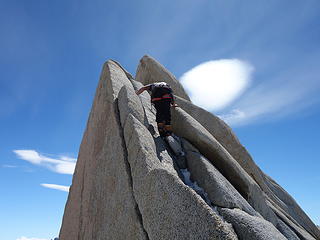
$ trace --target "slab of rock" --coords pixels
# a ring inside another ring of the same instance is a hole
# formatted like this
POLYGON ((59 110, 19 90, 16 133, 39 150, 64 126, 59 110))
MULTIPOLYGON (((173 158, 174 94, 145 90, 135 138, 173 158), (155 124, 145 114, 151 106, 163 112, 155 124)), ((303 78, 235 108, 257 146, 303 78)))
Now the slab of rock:
POLYGON ((251 215, 261 217, 250 205, 237 191, 217 169, 204 157, 199 153, 194 152, 190 151, 186 151, 186 156, 188 168, 191 174, 192 179, 197 182, 200 187, 204 189, 213 205, 224 208, 238 208, 246 212, 251 215))
POLYGON ((258 166, 254 162, 250 155, 233 132, 231 128, 222 120, 218 117, 211 113, 179 97, 176 97, 176 101, 179 106, 202 125, 231 155, 241 166, 256 183, 261 187, 264 192, 269 193, 273 196, 273 194, 266 183, 262 172, 258 166))
POLYGON ((192 189, 188 187, 181 181, 179 177, 172 173, 166 166, 162 164, 158 158, 152 136, 142 123, 131 114, 129 114, 124 126, 124 136, 128 152, 128 159, 132 174, 134 194, 141 212, 144 226, 150 239, 237 239, 231 225, 224 222, 221 217, 214 212, 192 189))
POLYGON ((172 112, 172 126, 173 130, 177 135, 186 139, 201 152, 201 154, 211 161, 218 169, 233 185, 241 194, 245 199, 248 199, 250 185, 255 184, 252 180, 239 164, 213 136, 198 122, 183 110, 180 108, 175 108, 172 112))
POLYGON ((147 55, 145 55, 140 61, 140 63, 137 69, 135 80, 140 82, 145 85, 148 84, 156 82, 165 82, 169 84, 173 90, 176 95, 181 97, 189 101, 191 101, 189 97, 182 86, 174 76, 158 62, 154 59, 151 57, 147 55))
POLYGON ((262 189, 267 189, 268 187, 264 181, 264 178, 261 171, 252 159, 250 155, 240 142, 229 126, 222 120, 218 117, 202 108, 195 105, 191 103, 191 102, 179 97, 176 97, 176 101, 179 107, 180 107, 191 116, 201 124, 233 157, 250 176, 252 176, 262 189))
POLYGON ((259 217, 252 216, 239 209, 222 209, 218 212, 220 212, 225 219, 225 220, 229 222, 233 225, 236 232, 239 238, 239 239, 248 240, 286 240, 286 238, 269 222, 259 217))
POLYGON ((275 225, 277 224, 277 217, 269 207, 266 202, 265 195, 257 184, 247 173, 233 157, 226 150, 204 127, 188 114, 180 108, 175 108, 172 112, 172 123, 173 131, 178 135, 186 139, 199 150, 201 154, 207 158, 219 171, 237 190, 248 203, 267 220, 271 222, 275 225))
POLYGON ((268 197, 293 218, 302 226, 315 236, 320 239, 320 233, 308 216, 303 211, 292 197, 272 179, 264 174, 258 166, 257 166, 248 152, 242 145, 230 127, 223 121, 214 115, 207 111, 178 96, 176 99, 177 104, 185 111, 202 125, 233 157, 249 175, 260 187, 268 197))
MULTIPOLYGON (((183 139, 183 145, 185 149, 187 161, 190 173, 194 181, 195 181, 204 189, 213 205, 224 208, 237 208, 253 216, 261 217, 246 201, 223 176, 219 172, 210 162, 206 159, 187 141, 183 139)), ((284 222, 278 219, 277 228, 287 239, 292 240, 298 240, 300 239, 291 228, 287 226, 284 222)))
POLYGON ((131 178, 131 174, 128 167, 122 134, 122 130, 119 119, 116 101, 119 91, 124 85, 132 87, 124 72, 113 61, 107 61, 104 66, 98 86, 90 115, 80 148, 78 159, 64 214, 59 240, 100 239, 147 239, 147 236, 143 228, 135 200, 133 194, 131 178))
POLYGON ((128 114, 132 114, 134 116, 141 122, 147 125, 147 121, 143 107, 139 98, 135 92, 132 86, 131 87, 123 86, 120 91, 118 97, 118 106, 120 110, 121 108, 120 115, 121 124, 124 125, 125 122, 128 115, 128 114))

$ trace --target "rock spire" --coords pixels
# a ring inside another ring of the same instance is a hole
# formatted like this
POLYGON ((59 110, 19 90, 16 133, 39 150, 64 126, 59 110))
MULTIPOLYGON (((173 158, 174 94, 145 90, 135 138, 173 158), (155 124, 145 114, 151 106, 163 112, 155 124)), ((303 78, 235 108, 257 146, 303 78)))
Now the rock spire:
POLYGON ((111 60, 104 64, 94 100, 80 148, 78 159, 63 218, 59 240, 138 239, 215 239, 272 240, 283 239, 296 240, 300 239, 309 240, 320 239, 320 231, 313 223, 290 195, 256 165, 248 152, 241 144, 229 126, 217 117, 192 103, 181 85, 170 72, 154 59, 146 55, 140 61, 135 78, 116 62, 111 60), (138 96, 134 92, 144 84, 157 81, 166 81, 174 90, 179 107, 172 110, 172 123, 176 142, 181 145, 185 153, 183 170, 178 158, 169 146, 158 134, 155 119, 155 111, 150 102, 150 97, 147 91, 138 96))

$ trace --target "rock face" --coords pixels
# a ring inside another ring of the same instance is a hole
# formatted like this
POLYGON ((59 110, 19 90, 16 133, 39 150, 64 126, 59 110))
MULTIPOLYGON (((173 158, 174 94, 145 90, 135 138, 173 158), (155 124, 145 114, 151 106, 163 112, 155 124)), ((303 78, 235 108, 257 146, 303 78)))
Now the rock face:
POLYGON ((256 239, 264 240, 277 239, 320 239, 320 232, 291 196, 273 180, 262 172, 228 126, 216 116, 192 104, 183 88, 170 72, 150 56, 144 56, 140 61, 135 79, 118 63, 111 60, 106 62, 103 68, 90 115, 80 148, 78 159, 63 218, 59 239, 64 240, 129 239, 241 239, 245 240, 256 239), (135 90, 146 84, 156 81, 165 81, 171 85, 177 97, 178 108, 172 110, 172 123, 177 143, 181 144, 185 154, 183 158, 188 169, 179 170, 181 156, 176 156, 163 139, 159 137, 155 120, 155 110, 150 103, 150 96, 146 91, 137 97, 135 90))

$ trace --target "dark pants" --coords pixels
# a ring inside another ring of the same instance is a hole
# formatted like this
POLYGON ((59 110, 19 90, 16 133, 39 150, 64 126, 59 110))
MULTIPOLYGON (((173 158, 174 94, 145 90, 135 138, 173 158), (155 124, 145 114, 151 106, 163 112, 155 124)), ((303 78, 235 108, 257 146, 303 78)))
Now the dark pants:
POLYGON ((171 125, 171 116, 170 107, 171 99, 164 99, 157 101, 153 102, 156 109, 156 122, 159 123, 163 123, 166 125, 171 125))

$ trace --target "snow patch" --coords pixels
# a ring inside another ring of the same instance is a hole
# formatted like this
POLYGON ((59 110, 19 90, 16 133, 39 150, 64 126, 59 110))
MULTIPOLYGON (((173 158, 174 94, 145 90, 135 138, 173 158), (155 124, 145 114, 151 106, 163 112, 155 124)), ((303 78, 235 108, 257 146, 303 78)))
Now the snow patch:
POLYGON ((198 195, 200 195, 203 200, 210 206, 213 211, 219 215, 223 220, 223 218, 219 213, 217 207, 213 205, 209 198, 207 193, 204 190, 204 189, 199 186, 196 181, 194 182, 192 182, 190 177, 191 175, 191 174, 188 169, 180 169, 180 171, 182 174, 184 178, 184 183, 188 186, 192 188, 198 195))

